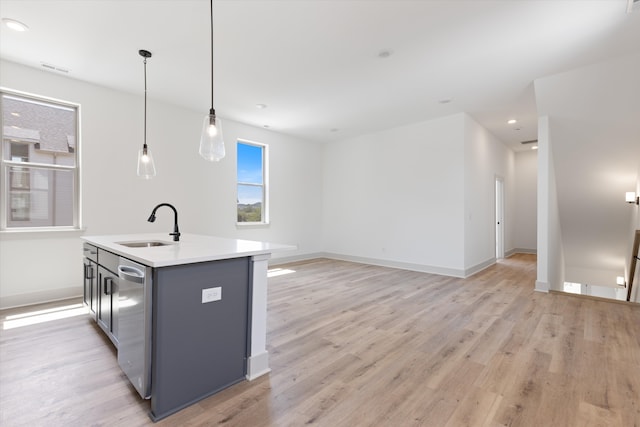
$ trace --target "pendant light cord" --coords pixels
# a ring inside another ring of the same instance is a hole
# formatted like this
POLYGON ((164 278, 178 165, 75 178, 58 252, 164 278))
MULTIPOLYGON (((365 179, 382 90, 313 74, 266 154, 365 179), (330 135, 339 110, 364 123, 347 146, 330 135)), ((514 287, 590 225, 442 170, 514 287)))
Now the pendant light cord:
POLYGON ((144 148, 146 152, 147 144, 147 70, 146 72, 147 60, 145 56, 143 63, 144 63, 144 148))
POLYGON ((211 111, 211 115, 215 115, 215 111, 213 106, 214 104, 214 55, 213 44, 214 40, 213 27, 213 0, 210 0, 210 19, 211 27, 210 25, 211 49, 211 111))

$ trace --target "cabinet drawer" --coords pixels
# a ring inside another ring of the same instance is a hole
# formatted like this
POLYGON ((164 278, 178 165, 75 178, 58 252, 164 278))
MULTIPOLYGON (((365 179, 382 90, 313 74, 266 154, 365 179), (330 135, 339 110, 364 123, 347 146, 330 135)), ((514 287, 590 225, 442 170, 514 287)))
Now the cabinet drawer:
POLYGON ((103 267, 115 274, 118 275, 119 256, 112 253, 99 248, 98 251, 98 264, 103 267))
POLYGON ((83 243, 83 256, 95 262, 97 262, 97 260, 98 248, 87 243, 83 243))

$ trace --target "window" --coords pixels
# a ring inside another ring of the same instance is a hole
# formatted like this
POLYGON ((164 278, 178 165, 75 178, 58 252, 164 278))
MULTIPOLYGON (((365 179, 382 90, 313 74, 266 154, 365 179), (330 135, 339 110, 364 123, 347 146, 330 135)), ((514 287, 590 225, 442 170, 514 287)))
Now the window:
POLYGON ((244 141, 237 141, 237 223, 268 223, 267 188, 267 145, 244 141))
POLYGON ((78 130, 78 106, 67 103, 2 91, 0 99, 2 118, 2 160, 0 174, 1 201, 4 208, 0 212, 0 228, 5 230, 43 228, 79 228, 79 176, 77 152, 78 130))

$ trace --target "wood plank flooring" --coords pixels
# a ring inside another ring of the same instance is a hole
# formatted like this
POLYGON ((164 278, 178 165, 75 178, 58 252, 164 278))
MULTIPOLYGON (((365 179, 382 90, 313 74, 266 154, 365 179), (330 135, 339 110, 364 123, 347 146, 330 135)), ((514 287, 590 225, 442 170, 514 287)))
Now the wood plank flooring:
MULTIPOLYGON (((463 279, 322 259, 277 267, 294 271, 269 278, 268 343, 272 372, 254 381, 243 382, 158 422, 157 426, 445 426, 603 426, 640 427, 640 306, 557 294, 534 293, 535 255, 515 255, 467 279, 463 279)), ((85 315, 0 331, 0 426, 144 426, 153 424, 147 416, 149 402, 141 401, 117 365, 115 350, 91 320, 85 315)), ((64 302, 0 312, 0 323, 6 325, 25 312, 68 305, 79 301, 64 302)))

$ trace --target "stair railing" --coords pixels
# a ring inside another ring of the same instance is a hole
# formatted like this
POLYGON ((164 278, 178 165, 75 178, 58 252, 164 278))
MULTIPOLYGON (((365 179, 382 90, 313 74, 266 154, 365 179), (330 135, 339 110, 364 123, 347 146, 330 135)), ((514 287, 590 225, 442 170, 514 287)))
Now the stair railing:
POLYGON ((633 246, 632 253, 631 261, 629 271, 629 278, 627 282, 628 283, 627 290, 627 296, 626 300, 631 302, 631 295, 633 284, 634 277, 636 269, 637 261, 640 260, 639 256, 640 240, 640 230, 636 230, 633 246))

